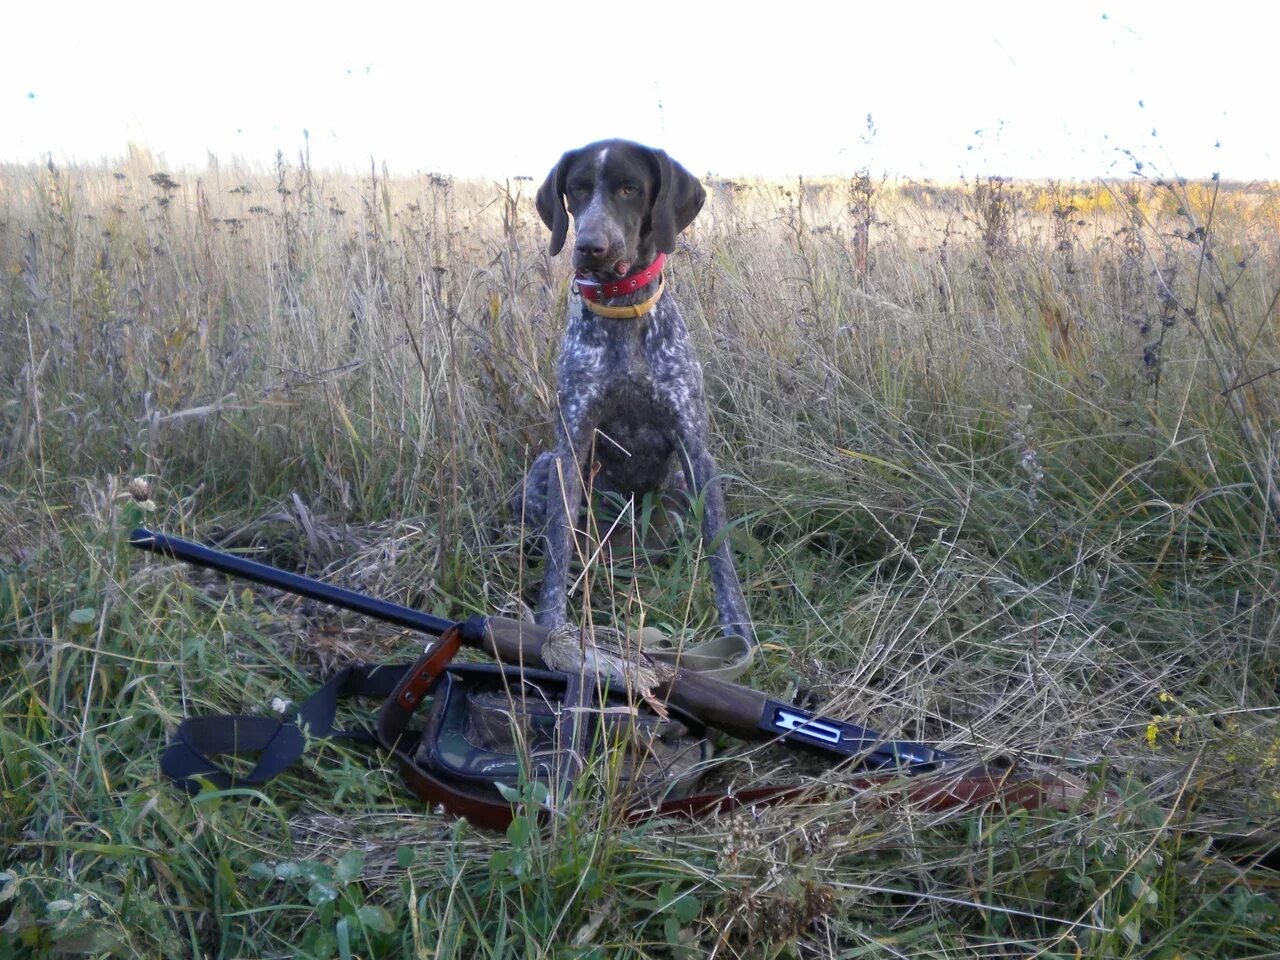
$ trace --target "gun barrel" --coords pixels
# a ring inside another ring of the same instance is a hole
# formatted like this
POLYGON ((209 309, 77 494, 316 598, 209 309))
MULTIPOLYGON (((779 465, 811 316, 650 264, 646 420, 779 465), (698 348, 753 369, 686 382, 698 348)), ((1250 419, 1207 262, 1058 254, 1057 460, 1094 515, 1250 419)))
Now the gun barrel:
POLYGON ((220 551, 186 540, 138 528, 132 531, 129 541, 131 546, 322 602, 437 637, 455 625, 455 621, 430 615, 413 609, 220 551))

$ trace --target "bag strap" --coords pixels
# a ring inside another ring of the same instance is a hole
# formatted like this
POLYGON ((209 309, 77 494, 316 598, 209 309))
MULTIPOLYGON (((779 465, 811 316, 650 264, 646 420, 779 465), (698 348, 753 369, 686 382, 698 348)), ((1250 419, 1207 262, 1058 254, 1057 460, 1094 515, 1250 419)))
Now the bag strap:
POLYGON ((673 648, 668 644, 642 644, 643 652, 650 657, 698 674, 734 682, 751 667, 756 653, 756 644, 738 635, 720 634, 705 641, 673 648))
POLYGON ((456 627, 429 648, 415 664, 382 665, 352 664, 333 676, 298 708, 295 720, 237 715, 221 715, 188 718, 181 723, 161 758, 161 771, 190 795, 198 794, 203 779, 218 789, 258 785, 283 772, 302 756, 308 736, 314 739, 343 739, 392 748, 404 730, 408 718, 456 653, 462 637, 456 627), (406 705, 412 692, 412 705, 405 708, 395 738, 384 742, 379 734, 365 729, 344 730, 333 728, 339 701, 352 697, 387 697, 385 709, 406 705), (257 763, 248 774, 236 776, 211 759, 220 756, 238 757, 258 753, 257 763))
POLYGON ((462 634, 460 627, 456 625, 447 630, 436 643, 427 648, 417 662, 408 668, 390 692, 378 716, 375 741, 398 755, 401 751, 399 746, 411 717, 461 647, 462 634))

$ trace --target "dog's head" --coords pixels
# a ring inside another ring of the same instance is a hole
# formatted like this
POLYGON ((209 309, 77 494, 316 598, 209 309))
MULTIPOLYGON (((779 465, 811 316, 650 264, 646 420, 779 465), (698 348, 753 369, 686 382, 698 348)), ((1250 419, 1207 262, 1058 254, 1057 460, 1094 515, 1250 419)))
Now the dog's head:
POLYGON ((537 210, 552 234, 549 250, 554 257, 564 246, 571 214, 575 224, 574 267, 581 273, 606 281, 627 274, 633 266, 647 264, 660 252, 674 252, 677 235, 691 223, 701 208, 706 195, 699 181, 664 152, 624 140, 606 140, 566 152, 544 181, 536 196, 537 210))

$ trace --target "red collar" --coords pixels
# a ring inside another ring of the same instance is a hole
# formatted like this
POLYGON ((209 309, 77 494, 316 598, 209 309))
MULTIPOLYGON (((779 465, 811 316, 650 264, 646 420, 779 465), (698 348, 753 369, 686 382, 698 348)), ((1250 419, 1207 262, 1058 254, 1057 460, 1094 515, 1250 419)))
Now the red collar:
POLYGON ((661 274, 666 261, 666 253, 659 252, 649 267, 634 271, 621 279, 605 283, 583 278, 575 278, 574 283, 582 298, 595 302, 604 299, 609 299, 638 291, 655 281, 661 274))

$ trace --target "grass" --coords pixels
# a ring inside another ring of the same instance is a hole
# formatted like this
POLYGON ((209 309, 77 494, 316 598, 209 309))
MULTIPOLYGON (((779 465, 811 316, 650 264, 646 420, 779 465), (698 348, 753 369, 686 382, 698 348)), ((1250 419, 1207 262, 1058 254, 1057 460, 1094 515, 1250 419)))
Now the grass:
MULTIPOLYGON (((1226 859, 1205 834, 1280 830, 1280 569, 1276 462, 1280 192, 1273 186, 1142 179, 1080 184, 715 181, 671 276, 704 364, 741 575, 766 651, 748 681, 781 697, 809 688, 827 712, 978 755, 1020 754, 1113 789, 1115 801, 1068 812, 925 814, 850 796, 692 823, 621 824, 605 789, 589 786, 548 833, 533 827, 531 794, 507 836, 478 831, 417 805, 379 757, 314 743, 300 768, 254 792, 180 797, 160 779, 157 757, 181 717, 212 712, 270 713, 273 699, 299 700, 348 659, 404 661, 421 641, 355 618, 135 555, 122 542, 139 520, 452 617, 495 612, 529 598, 539 573, 503 503, 528 461, 550 441, 550 388, 568 270, 546 256, 529 184, 337 175, 281 161, 271 175, 213 164, 201 173, 164 172, 138 150, 117 166, 0 168, 0 677, 0 951, 23 955, 475 957, 1263 957, 1280 951, 1277 874, 1226 859), (150 484, 145 505, 128 490, 137 476, 150 484)), ((665 566, 592 568, 588 593, 598 619, 643 620, 675 635, 708 635, 716 622, 699 543, 688 539, 665 566)), ((735 783, 843 775, 722 742, 735 783)))

